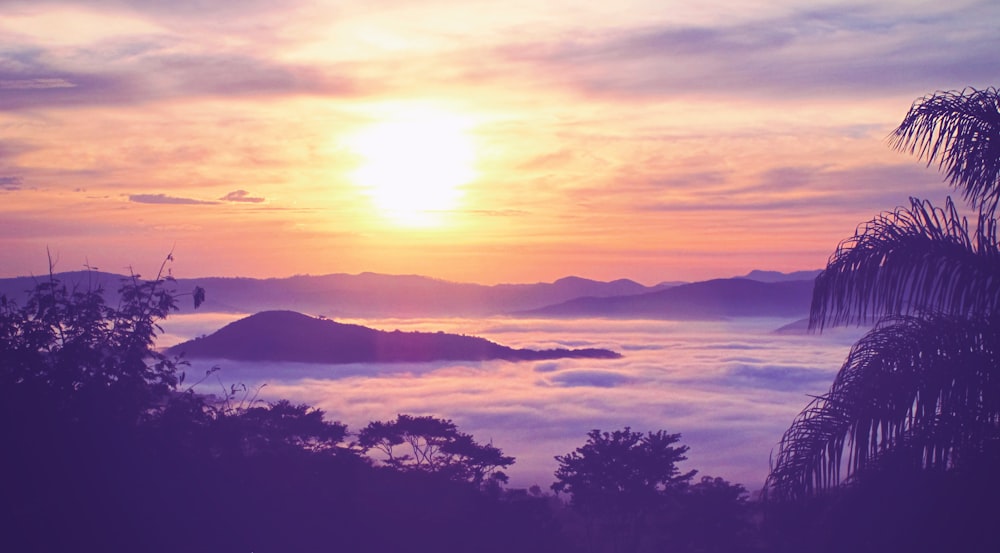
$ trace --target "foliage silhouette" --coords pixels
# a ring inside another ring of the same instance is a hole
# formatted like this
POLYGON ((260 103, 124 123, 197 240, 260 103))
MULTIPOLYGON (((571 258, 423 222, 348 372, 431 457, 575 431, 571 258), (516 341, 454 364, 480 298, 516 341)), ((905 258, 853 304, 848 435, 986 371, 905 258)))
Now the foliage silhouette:
MULTIPOLYGON (((38 281, 22 307, 14 298, 0 297, 0 382, 6 390, 15 385, 23 391, 46 394, 61 409, 73 409, 83 402, 102 400, 102 409, 113 410, 125 420, 138 418, 153 406, 165 400, 168 393, 178 386, 177 369, 184 364, 159 352, 154 347, 156 334, 162 330, 157 323, 177 308, 177 292, 168 288, 174 278, 164 274, 165 262, 154 280, 144 281, 136 273, 123 281, 119 292, 121 300, 117 306, 106 305, 101 288, 70 288, 51 275, 38 281)), ((204 300, 204 291, 197 287, 192 294, 196 305, 204 300)), ((84 403, 87 408, 98 408, 96 403, 84 403)))
MULTIPOLYGON (((828 393, 813 400, 784 434, 764 489, 769 499, 798 499, 797 506, 783 506, 784 528, 808 528, 790 548, 795 549, 818 534, 828 537, 824 551, 939 550, 934 546, 964 544, 968 551, 993 550, 1000 545, 994 537, 982 542, 970 541, 969 536, 983 537, 982 529, 969 521, 982 521, 981 493, 956 494, 948 489, 969 491, 971 481, 1000 492, 993 468, 1000 459, 1000 300, 1000 254, 995 213, 1000 192, 1000 98, 995 88, 939 93, 917 100, 890 139, 892 145, 942 167, 950 183, 961 191, 977 214, 972 230, 949 198, 943 209, 913 198, 910 207, 876 217, 840 245, 815 283, 809 327, 822 330, 826 325, 874 323, 874 328, 853 347, 828 393), (881 523, 864 521, 874 503, 883 515, 881 523), (841 537, 836 529, 846 527, 855 533, 841 537), (909 517, 887 517, 889 513, 910 513, 909 517)), ((1000 515, 995 505, 986 510, 1000 515)))
POLYGON ((553 491, 571 493, 573 505, 584 511, 605 512, 642 512, 658 505, 669 492, 685 485, 693 478, 697 471, 681 473, 676 464, 686 459, 687 446, 675 445, 680 439, 680 434, 668 434, 663 431, 644 433, 631 431, 629 427, 611 432, 602 432, 596 429, 589 432, 587 443, 566 455, 556 456, 559 466, 555 474, 557 482, 552 485, 553 491))
POLYGON ((677 464, 685 460, 688 446, 678 445, 680 435, 662 431, 642 433, 626 428, 609 432, 589 431, 586 444, 567 454, 555 457, 559 464, 552 489, 558 493, 565 492, 571 495, 570 507, 577 516, 578 534, 587 549, 594 552, 675 551, 741 551, 750 548, 752 527, 748 517, 745 489, 719 478, 704 477, 697 484, 690 484, 697 471, 682 472, 677 464))
POLYGON ((840 245, 815 283, 810 320, 810 325, 818 330, 830 325, 872 322, 884 317, 919 316, 925 313, 945 313, 960 317, 987 317, 1000 308, 1000 249, 998 244, 996 220, 982 214, 975 228, 970 231, 967 219, 961 216, 949 198, 943 209, 933 207, 929 202, 911 199, 911 206, 877 217, 840 245))
POLYGON ((1000 102, 1000 93, 994 86, 981 90, 970 88, 960 91, 940 91, 916 101, 890 138, 890 143, 895 149, 913 154, 927 161, 928 167, 937 161, 939 169, 944 170, 949 183, 960 190, 967 201, 977 210, 992 217, 1000 197, 1000 111, 996 108, 1000 102))
POLYGON ((384 465, 403 471, 420 471, 442 475, 455 481, 467 481, 477 485, 495 486, 508 481, 507 476, 499 469, 508 467, 514 463, 515 458, 503 455, 502 451, 490 444, 483 445, 475 442, 471 435, 459 432, 453 421, 427 416, 414 416, 399 413, 396 419, 388 422, 374 421, 359 432, 359 444, 365 452, 376 449, 385 455, 384 465), (403 446, 409 453, 397 454, 397 446, 403 446))

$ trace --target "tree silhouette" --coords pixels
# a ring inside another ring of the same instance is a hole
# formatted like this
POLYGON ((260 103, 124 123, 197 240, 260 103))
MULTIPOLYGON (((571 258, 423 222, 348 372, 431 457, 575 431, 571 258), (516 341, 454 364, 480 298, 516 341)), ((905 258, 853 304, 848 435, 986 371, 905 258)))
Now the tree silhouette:
POLYGON ((815 284, 809 327, 820 330, 828 325, 874 323, 874 328, 853 347, 829 392, 811 402, 783 436, 765 490, 770 498, 805 498, 873 473, 882 476, 893 471, 973 470, 985 459, 1000 459, 1000 321, 996 315, 1000 302, 1000 259, 995 212, 1000 193, 1000 98, 995 88, 936 93, 916 101, 890 139, 891 145, 940 166, 978 214, 972 230, 949 198, 943 209, 913 198, 910 207, 876 217, 839 246, 815 284))
POLYGON ((400 414, 396 419, 388 422, 374 421, 359 432, 359 444, 365 452, 374 449, 385 454, 384 464, 398 470, 423 472, 443 475, 452 480, 468 481, 477 485, 496 485, 507 481, 506 475, 498 469, 509 467, 515 462, 513 457, 503 455, 502 451, 491 444, 478 444, 470 435, 460 432, 452 421, 429 416, 415 416, 400 414), (406 453, 399 454, 400 445, 405 449, 406 453))
POLYGON ((968 88, 962 91, 943 91, 916 101, 890 139, 891 145, 898 150, 912 153, 925 160, 929 166, 937 162, 940 169, 945 171, 949 183, 960 190, 970 204, 984 213, 993 215, 1000 197, 1000 113, 998 109, 998 90, 990 87, 983 90, 968 88))
POLYGON ((556 456, 559 466, 555 474, 556 482, 551 486, 554 491, 570 493, 572 508, 583 516, 587 530, 591 535, 591 547, 599 551, 608 550, 618 552, 633 551, 638 548, 654 516, 662 513, 669 503, 677 497, 698 471, 681 472, 676 463, 686 460, 687 446, 677 444, 681 434, 668 434, 663 431, 643 433, 626 428, 612 432, 590 431, 586 444, 565 455, 556 456))
MULTIPOLYGON (((153 280, 142 280, 137 273, 123 279, 116 304, 107 304, 101 289, 88 280, 71 287, 51 274, 41 278, 23 299, 0 296, 0 439, 5 445, 0 461, 11 476, 0 482, 0 506, 5 514, 5 531, 0 548, 12 550, 60 550, 82 542, 101 550, 124 550, 124 545, 148 528, 142 494, 163 481, 162 466, 146 455, 151 448, 143 430, 172 402, 184 363, 159 353, 154 346, 159 321, 175 308, 178 296, 165 263, 153 280), (105 531, 111 519, 121 523, 113 532, 105 531)), ((204 291, 196 289, 191 293, 197 305, 204 299, 204 291)))
MULTIPOLYGON (((19 394, 41 394, 58 410, 70 410, 84 405, 93 412, 102 410, 132 423, 152 406, 162 403, 179 382, 178 369, 184 364, 159 352, 154 346, 156 335, 162 331, 158 323, 176 308, 178 294, 171 286, 174 279, 164 272, 166 261, 153 280, 142 280, 137 273, 125 278, 119 291, 120 300, 117 306, 107 305, 100 287, 69 287, 51 273, 30 290, 23 307, 14 298, 0 297, 0 385, 5 392, 17 390, 19 394)), ((192 293, 196 307, 204 300, 204 290, 197 288, 192 293)))

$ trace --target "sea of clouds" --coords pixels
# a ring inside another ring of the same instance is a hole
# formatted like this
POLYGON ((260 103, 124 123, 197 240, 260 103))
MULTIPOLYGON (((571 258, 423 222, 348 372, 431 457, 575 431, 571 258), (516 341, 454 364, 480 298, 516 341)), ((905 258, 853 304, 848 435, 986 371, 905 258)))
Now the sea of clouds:
MULTIPOLYGON (((512 487, 549 486, 557 464, 553 457, 582 446, 590 429, 613 430, 628 426, 634 430, 679 433, 690 450, 682 468, 699 470, 700 475, 720 476, 757 491, 768 473, 770 454, 793 419, 813 396, 825 393, 853 343, 863 332, 857 329, 835 329, 819 335, 775 333, 775 329, 792 321, 784 319, 745 319, 710 322, 630 320, 546 320, 499 317, 484 319, 405 319, 343 320, 383 330, 440 331, 479 336, 508 346, 534 349, 598 347, 622 352, 621 359, 572 359, 537 362, 459 362, 332 365, 293 363, 253 363, 224 360, 196 360, 186 369, 188 382, 197 381, 212 366, 221 368, 197 386, 199 391, 219 393, 241 384, 267 402, 282 398, 315 405, 356 432, 372 420, 388 420, 401 413, 449 418, 480 442, 490 442, 518 460, 508 471, 512 487)), ((213 331, 240 316, 217 314, 171 316, 159 345, 166 346, 213 331)))

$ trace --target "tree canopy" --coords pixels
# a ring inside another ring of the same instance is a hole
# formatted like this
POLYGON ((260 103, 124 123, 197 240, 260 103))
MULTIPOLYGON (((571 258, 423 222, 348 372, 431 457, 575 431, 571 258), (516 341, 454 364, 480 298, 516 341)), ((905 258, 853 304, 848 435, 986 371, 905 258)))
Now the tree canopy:
POLYGON ((502 451, 491 444, 478 444, 471 435, 460 432, 452 421, 429 416, 414 416, 401 414, 389 422, 373 421, 358 433, 359 445, 366 451, 374 449, 384 453, 384 462, 387 466, 400 470, 412 470, 443 475, 451 479, 467 481, 480 485, 490 482, 507 482, 507 477, 500 469, 509 467, 516 460, 512 457, 503 455, 502 451), (400 447, 404 449, 403 453, 398 452, 400 447))
POLYGON ((556 456, 559 466, 555 474, 556 481, 552 486, 553 491, 570 493, 573 504, 584 510, 640 510, 656 506, 666 494, 689 483, 697 471, 681 472, 676 463, 686 460, 687 446, 677 444, 681 434, 669 434, 663 431, 643 433, 632 431, 629 426, 621 430, 605 432, 595 429, 589 432, 586 444, 565 455, 556 456))
POLYGON ((719 478, 705 477, 692 485, 696 470, 682 471, 678 464, 686 460, 687 446, 679 444, 680 435, 661 431, 641 433, 625 428, 608 432, 595 429, 588 433, 586 443, 572 452, 555 457, 559 464, 552 489, 558 493, 570 493, 570 509, 578 516, 587 551, 621 553, 639 551, 721 551, 734 552, 752 549, 745 489, 719 478))

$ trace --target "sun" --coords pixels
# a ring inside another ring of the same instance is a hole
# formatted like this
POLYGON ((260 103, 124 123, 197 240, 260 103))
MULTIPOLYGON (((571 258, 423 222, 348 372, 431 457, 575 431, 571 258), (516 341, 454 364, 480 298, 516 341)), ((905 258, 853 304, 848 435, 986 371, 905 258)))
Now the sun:
POLYGON ((412 110, 366 127, 350 140, 352 150, 359 156, 361 163, 351 176, 353 182, 365 191, 382 217, 400 226, 435 226, 442 223, 447 213, 459 207, 463 194, 463 187, 475 179, 475 149, 468 131, 469 123, 456 115, 444 112, 425 110, 412 110))

